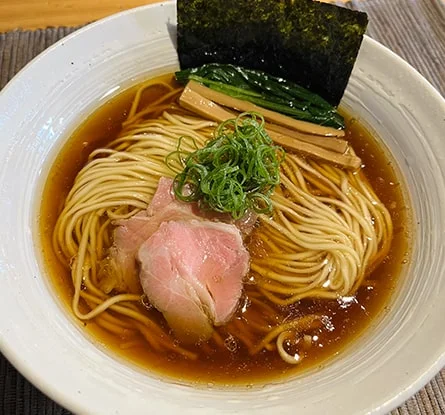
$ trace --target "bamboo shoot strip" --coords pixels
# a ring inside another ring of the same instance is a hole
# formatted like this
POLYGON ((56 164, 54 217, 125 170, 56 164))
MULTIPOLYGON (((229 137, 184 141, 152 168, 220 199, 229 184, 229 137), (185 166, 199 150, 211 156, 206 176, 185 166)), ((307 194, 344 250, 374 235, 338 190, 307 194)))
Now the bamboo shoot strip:
POLYGON ((320 147, 337 152, 342 154, 345 153, 349 145, 347 141, 343 139, 334 137, 322 137, 314 135, 305 134, 295 130, 293 130, 276 124, 268 123, 267 122, 266 127, 269 131, 273 131, 293 138, 297 140, 302 141, 319 146, 320 147))
POLYGON ((343 130, 338 130, 331 127, 322 126, 304 121, 296 120, 292 118, 258 106, 249 102, 234 98, 220 92, 211 89, 195 81, 189 81, 187 85, 190 89, 196 92, 202 96, 219 104, 226 107, 229 107, 241 112, 256 112, 262 114, 266 120, 281 125, 291 128, 304 133, 321 136, 330 137, 343 137, 345 133, 343 130))
POLYGON ((354 155, 348 153, 342 154, 322 148, 313 144, 302 142, 288 136, 272 131, 266 129, 269 135, 275 143, 281 145, 283 148, 295 151, 308 157, 315 158, 324 161, 326 161, 345 168, 355 170, 361 167, 361 159, 354 155))
MULTIPOLYGON (((356 169, 360 167, 361 161, 359 157, 349 154, 340 154, 336 152, 324 149, 312 144, 306 143, 279 133, 270 130, 266 129, 272 140, 278 144, 288 149, 310 157, 316 158, 325 161, 351 169, 356 169)), ((215 103, 186 86, 178 101, 181 106, 201 116, 218 122, 222 122, 234 117, 231 112, 227 111, 215 103)))

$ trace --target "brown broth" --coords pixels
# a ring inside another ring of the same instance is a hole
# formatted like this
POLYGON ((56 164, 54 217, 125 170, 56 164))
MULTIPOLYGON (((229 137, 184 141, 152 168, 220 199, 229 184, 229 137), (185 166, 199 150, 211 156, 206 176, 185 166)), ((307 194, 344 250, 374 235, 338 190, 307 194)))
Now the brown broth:
MULTIPOLYGON (((307 313, 319 313, 328 317, 330 324, 314 331, 318 337, 300 365, 294 366, 284 363, 277 353, 264 351, 250 357, 245 347, 238 345, 236 354, 226 350, 214 350, 209 346, 207 356, 202 356, 196 361, 187 360, 173 353, 155 353, 147 346, 133 347, 129 349, 122 348, 124 340, 106 331, 93 322, 81 323, 94 340, 119 356, 157 374, 171 378, 195 383, 232 384, 256 384, 294 374, 323 365, 331 358, 339 354, 357 338, 370 324, 382 315, 399 279, 403 265, 409 260, 411 223, 408 202, 392 161, 377 140, 354 119, 347 116, 347 137, 365 164, 365 173, 377 194, 389 209, 394 225, 394 239, 388 256, 369 277, 353 298, 342 301, 304 300, 286 310, 280 310, 284 314, 303 315, 307 313)), ((56 220, 64 201, 77 173, 85 163, 90 152, 114 139, 119 132, 121 123, 126 117, 136 90, 132 88, 106 103, 83 122, 70 138, 53 163, 44 189, 40 211, 40 235, 46 274, 54 286, 57 296, 69 311, 73 292, 70 275, 66 266, 59 263, 52 248, 51 239, 56 220)), ((152 91, 144 96, 144 104, 156 99, 162 91, 152 91)), ((162 325, 166 324, 158 313, 151 311, 151 315, 162 325)), ((224 336, 228 335, 223 328, 218 330, 224 336)), ((169 81, 171 77, 166 75, 162 80, 169 81)), ((242 313, 234 317, 243 320, 242 313)))

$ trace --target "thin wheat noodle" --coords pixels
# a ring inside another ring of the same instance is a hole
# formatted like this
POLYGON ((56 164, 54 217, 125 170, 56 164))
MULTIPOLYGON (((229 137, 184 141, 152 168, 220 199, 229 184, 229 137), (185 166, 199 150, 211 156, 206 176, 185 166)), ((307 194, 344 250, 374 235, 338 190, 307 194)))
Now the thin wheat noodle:
MULTIPOLYGON (((214 331, 210 342, 203 343, 199 353, 208 354, 226 347, 222 332, 229 339, 234 336, 253 356, 264 349, 279 354, 289 365, 299 362, 286 351, 284 344, 294 335, 303 337, 322 324, 320 315, 310 315, 277 322, 278 307, 294 304, 304 298, 332 299, 353 294, 369 273, 388 254, 393 232, 391 217, 361 172, 353 172, 288 153, 281 169, 281 183, 272 197, 274 216, 259 215, 259 228, 255 231, 259 242, 270 252, 266 257, 252 255, 251 269, 245 290, 248 299, 247 314, 234 320, 223 329, 214 331)), ((155 192, 160 177, 172 177, 181 170, 181 155, 203 146, 211 136, 216 124, 199 118, 180 108, 174 101, 181 91, 166 83, 148 82, 137 91, 120 135, 106 147, 91 151, 87 163, 78 174, 56 224, 52 240, 55 253, 65 266, 69 263, 74 291, 71 306, 76 317, 84 321, 93 320, 104 329, 116 335, 141 338, 123 340, 121 348, 141 347, 144 338, 153 350, 160 353, 172 351, 194 361, 198 354, 180 346, 153 311, 147 312, 141 305, 141 293, 117 292, 112 282, 104 285, 101 264, 113 242, 113 226, 117 220, 130 218, 147 208, 155 192), (165 93, 144 109, 141 103, 144 92, 152 88, 165 93), (182 146, 178 152, 179 139, 182 146)))

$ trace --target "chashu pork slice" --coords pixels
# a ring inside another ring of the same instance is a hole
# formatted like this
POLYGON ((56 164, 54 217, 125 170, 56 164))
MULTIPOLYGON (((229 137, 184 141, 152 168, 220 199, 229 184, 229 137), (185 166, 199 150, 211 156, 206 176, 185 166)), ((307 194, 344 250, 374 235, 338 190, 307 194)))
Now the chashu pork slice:
POLYGON ((208 339, 212 333, 214 325, 222 325, 228 322, 235 311, 242 292, 243 279, 249 269, 249 254, 244 246, 240 231, 235 225, 199 220, 183 220, 163 222, 157 231, 142 244, 138 252, 138 259, 140 263, 140 281, 143 289, 149 300, 163 315, 177 337, 184 342, 194 343, 208 339))
POLYGON ((114 243, 110 250, 105 266, 104 273, 110 281, 106 281, 111 288, 120 292, 140 293, 140 286, 136 258, 139 248, 152 234, 158 230, 161 223, 168 221, 190 219, 197 218, 190 204, 178 201, 175 199, 171 189, 172 184, 172 180, 167 178, 160 178, 157 190, 149 206, 146 211, 142 211, 130 218, 116 221, 116 226, 113 237, 114 243))
POLYGON ((244 217, 236 221, 232 220, 230 215, 206 211, 200 211, 196 203, 185 203, 176 199, 173 192, 173 182, 171 178, 161 177, 156 191, 146 211, 142 211, 128 219, 119 220, 115 222, 116 227, 113 234, 114 243, 111 248, 108 256, 102 265, 102 289, 109 293, 113 289, 119 292, 127 292, 136 294, 140 292, 140 286, 136 256, 140 247, 152 234, 158 230, 160 225, 164 222, 196 219, 197 220, 218 221, 228 223, 232 223, 238 227, 243 235, 248 235, 252 230, 256 221, 257 215, 251 212, 247 213, 244 217))

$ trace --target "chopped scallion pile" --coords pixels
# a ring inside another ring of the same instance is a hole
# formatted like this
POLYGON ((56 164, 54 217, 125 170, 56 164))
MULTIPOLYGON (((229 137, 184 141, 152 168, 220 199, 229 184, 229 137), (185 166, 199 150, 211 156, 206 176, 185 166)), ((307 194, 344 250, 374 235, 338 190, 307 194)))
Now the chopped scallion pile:
MULTIPOLYGON (((261 115, 253 113, 243 113, 236 118, 228 120, 220 124, 215 131, 215 138, 209 141, 206 146, 186 155, 182 160, 184 168, 174 179, 173 189, 176 196, 179 200, 187 202, 197 202, 202 209, 231 214, 234 219, 240 219, 249 209, 259 213, 272 213, 271 194, 280 181, 280 165, 284 158, 285 153, 283 149, 273 144, 264 127, 264 119, 261 115)), ((181 154, 179 149, 167 156, 167 165, 169 157, 181 154)))

